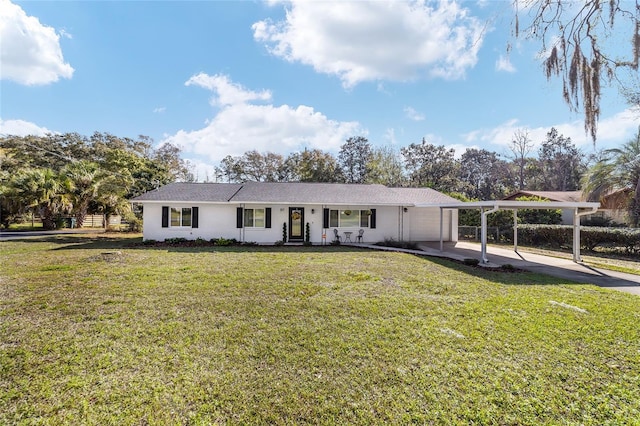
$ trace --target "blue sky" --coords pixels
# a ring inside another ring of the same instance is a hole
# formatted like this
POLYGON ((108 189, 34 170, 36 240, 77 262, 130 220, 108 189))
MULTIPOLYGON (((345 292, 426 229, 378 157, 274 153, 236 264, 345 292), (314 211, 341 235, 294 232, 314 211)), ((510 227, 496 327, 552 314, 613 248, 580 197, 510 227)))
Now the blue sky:
MULTIPOLYGON (((507 155, 507 145, 516 130, 527 130, 534 143, 539 143, 552 125, 587 153, 595 149, 583 129, 582 115, 570 112, 560 97, 560 82, 546 82, 538 57, 539 43, 512 39, 513 8, 510 1, 375 2, 287 1, 210 1, 188 2, 150 1, 0 1, 0 134, 42 134, 46 132, 76 132, 89 135, 98 130, 126 137, 149 136, 158 144, 168 141, 180 145, 202 179, 225 155, 240 155, 249 150, 284 153, 315 147, 336 154, 347 137, 364 135, 375 146, 390 145, 398 148, 423 140, 456 148, 459 155, 468 147, 483 148, 507 155), (508 55, 506 46, 510 41, 514 46, 508 55)), ((619 146, 636 132, 640 119, 613 87, 604 89, 597 149, 619 146)), ((610 43, 625 46, 629 36, 622 31, 613 35, 610 43)))

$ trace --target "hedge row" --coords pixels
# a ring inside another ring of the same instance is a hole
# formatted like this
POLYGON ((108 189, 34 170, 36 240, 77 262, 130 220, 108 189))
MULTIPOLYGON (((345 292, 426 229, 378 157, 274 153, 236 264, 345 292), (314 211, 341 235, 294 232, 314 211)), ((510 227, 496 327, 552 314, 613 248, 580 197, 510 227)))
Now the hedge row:
MULTIPOLYGON (((614 248, 629 253, 640 253, 640 229, 636 228, 583 227, 581 227, 581 233, 580 238, 581 248, 592 251, 597 247, 603 247, 614 248)), ((523 244, 536 246, 559 247, 568 247, 572 246, 573 238, 573 226, 569 225, 518 225, 518 241, 523 244)))

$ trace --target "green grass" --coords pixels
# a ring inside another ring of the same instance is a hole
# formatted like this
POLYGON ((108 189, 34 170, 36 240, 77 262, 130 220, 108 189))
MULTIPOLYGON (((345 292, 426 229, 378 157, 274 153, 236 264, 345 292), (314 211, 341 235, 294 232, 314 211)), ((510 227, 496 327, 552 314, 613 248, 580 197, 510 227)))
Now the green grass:
POLYGON ((31 222, 13 223, 9 225, 8 231, 14 232, 19 231, 39 231, 43 230, 43 226, 41 220, 36 220, 38 221, 31 222))
POLYGON ((129 236, 87 235, 0 243, 0 424, 88 425, 241 424, 640 424, 640 305, 638 297, 529 273, 503 273, 399 253, 369 251, 348 247, 245 247, 169 248, 131 247, 129 236))

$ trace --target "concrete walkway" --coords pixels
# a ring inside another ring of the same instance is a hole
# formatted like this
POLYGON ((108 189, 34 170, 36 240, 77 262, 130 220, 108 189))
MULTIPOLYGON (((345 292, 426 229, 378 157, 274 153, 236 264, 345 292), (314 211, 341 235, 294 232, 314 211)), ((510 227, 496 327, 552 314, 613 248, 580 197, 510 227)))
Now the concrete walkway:
MULTIPOLYGON (((625 292, 640 296, 640 275, 631 274, 591 267, 582 263, 576 263, 571 260, 530 253, 516 253, 512 249, 488 246, 487 251, 488 264, 480 266, 494 268, 509 264, 517 268, 537 273, 544 274, 580 283, 593 284, 602 287, 625 292)), ((421 250, 407 250, 363 244, 356 245, 379 250, 402 251, 414 254, 453 259, 460 261, 471 258, 480 260, 481 252, 481 247, 479 243, 468 242, 444 243, 444 251, 440 251, 439 241, 434 243, 421 243, 419 246, 421 250)))

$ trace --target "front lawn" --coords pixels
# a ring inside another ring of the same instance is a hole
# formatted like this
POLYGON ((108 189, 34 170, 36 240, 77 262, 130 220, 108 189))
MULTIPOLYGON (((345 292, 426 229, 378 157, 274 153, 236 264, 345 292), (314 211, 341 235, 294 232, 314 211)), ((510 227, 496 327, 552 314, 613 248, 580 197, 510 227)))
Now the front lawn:
POLYGON ((0 424, 95 425, 186 424, 640 424, 640 299, 635 296, 530 273, 493 272, 445 261, 398 253, 370 251, 349 247, 132 247, 129 237, 109 234, 6 242, 0 244, 0 424))

